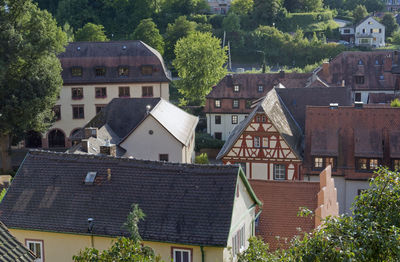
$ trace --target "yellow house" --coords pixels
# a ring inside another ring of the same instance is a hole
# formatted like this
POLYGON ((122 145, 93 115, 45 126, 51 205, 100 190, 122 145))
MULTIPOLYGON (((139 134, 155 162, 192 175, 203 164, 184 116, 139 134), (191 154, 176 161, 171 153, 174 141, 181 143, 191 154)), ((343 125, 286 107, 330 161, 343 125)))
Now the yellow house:
POLYGON ((198 262, 235 261, 237 253, 247 249, 247 239, 254 234, 254 222, 257 216, 256 207, 261 205, 241 169, 236 166, 175 164, 166 162, 144 161, 122 158, 37 151, 30 151, 24 160, 0 206, 0 218, 9 228, 11 233, 22 243, 34 243, 35 252, 41 256, 37 261, 56 262, 71 261, 73 256, 86 247, 94 247, 101 250, 109 247, 116 236, 128 236, 128 232, 123 228, 132 203, 137 203, 146 215, 145 220, 139 223, 139 230, 145 245, 149 246, 166 261, 198 262))

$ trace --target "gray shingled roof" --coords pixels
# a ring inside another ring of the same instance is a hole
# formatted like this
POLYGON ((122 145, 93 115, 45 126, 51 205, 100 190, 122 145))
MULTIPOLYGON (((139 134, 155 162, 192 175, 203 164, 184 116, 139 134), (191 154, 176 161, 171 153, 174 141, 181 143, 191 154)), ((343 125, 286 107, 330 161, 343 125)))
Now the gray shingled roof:
POLYGON ((14 262, 31 262, 35 260, 35 255, 29 250, 13 236, 10 233, 7 228, 4 224, 0 222, 0 261, 7 262, 5 261, 14 262))
MULTIPOLYGON (((132 203, 137 203, 146 215, 145 220, 139 223, 140 234, 145 241, 153 241, 208 246, 226 246, 230 229, 236 184, 239 177, 248 185, 248 191, 252 192, 251 188, 238 166, 187 165, 150 161, 144 161, 122 158, 103 157, 92 155, 69 154, 39 151, 30 151, 25 159, 0 206, 0 219, 10 228, 30 229, 43 231, 88 234, 87 218, 94 218, 93 235, 118 236, 129 234, 122 226, 126 219, 132 203), (98 172, 94 185, 85 185, 84 180, 87 172, 98 172), (107 181, 107 169, 111 170, 111 180, 107 181)), ((252 195, 254 200, 259 203, 256 197, 252 195)))
POLYGON ((220 151, 216 159, 220 159, 228 153, 242 133, 250 123, 257 111, 258 112, 265 112, 270 120, 283 138, 299 159, 302 159, 302 151, 303 133, 300 127, 287 108, 278 94, 276 88, 275 88, 268 92, 264 99, 257 105, 249 116, 236 126, 220 151))

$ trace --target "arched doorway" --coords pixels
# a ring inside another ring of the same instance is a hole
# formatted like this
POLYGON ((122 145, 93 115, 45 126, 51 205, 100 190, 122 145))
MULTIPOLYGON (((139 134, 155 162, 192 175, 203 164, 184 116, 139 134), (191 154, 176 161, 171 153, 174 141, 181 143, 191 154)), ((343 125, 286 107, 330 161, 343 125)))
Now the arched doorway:
POLYGON ((28 148, 41 148, 42 146, 42 137, 41 133, 31 130, 32 131, 28 131, 25 135, 25 147, 28 148))
POLYGON ((54 129, 48 133, 48 144, 50 148, 59 147, 65 147, 65 136, 64 132, 58 129, 54 129))

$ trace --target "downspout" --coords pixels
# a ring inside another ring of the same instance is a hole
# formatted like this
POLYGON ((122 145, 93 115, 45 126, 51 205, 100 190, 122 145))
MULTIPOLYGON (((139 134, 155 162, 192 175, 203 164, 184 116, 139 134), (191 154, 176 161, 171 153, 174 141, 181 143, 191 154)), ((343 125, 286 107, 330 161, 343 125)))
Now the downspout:
POLYGON ((160 98, 162 98, 162 84, 160 81, 159 90, 160 94, 160 98))
POLYGON ((200 246, 201 254, 202 262, 205 262, 205 258, 204 247, 202 246, 200 246))

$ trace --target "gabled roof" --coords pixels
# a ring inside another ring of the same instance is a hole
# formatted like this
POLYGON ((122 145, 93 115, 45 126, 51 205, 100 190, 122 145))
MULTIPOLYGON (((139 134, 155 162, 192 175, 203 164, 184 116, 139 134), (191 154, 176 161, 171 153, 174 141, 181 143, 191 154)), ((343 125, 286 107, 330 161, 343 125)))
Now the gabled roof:
POLYGON ((7 228, 4 224, 0 222, 0 261, 6 261, 29 262, 33 262, 36 258, 34 254, 21 243, 13 236, 10 233, 7 228))
MULTIPOLYGON (((142 161, 131 159, 37 151, 30 151, 17 173, 4 199, 0 204, 0 217, 9 228, 79 234, 88 234, 87 218, 94 218, 93 235, 112 236, 127 236, 128 232, 122 226, 131 210, 131 204, 136 202, 146 215, 145 220, 139 223, 139 230, 143 240, 183 244, 226 247, 229 235, 236 187, 239 178, 248 183, 239 166, 173 164, 166 162, 142 161), (98 172, 93 185, 85 185, 84 180, 87 172, 98 172), (107 169, 111 170, 111 179, 107 180, 107 169)), ((248 190, 251 197, 257 203, 257 198, 248 190)))
POLYGON ((355 23, 355 28, 356 28, 362 24, 363 23, 370 18, 372 19, 377 23, 384 27, 384 25, 382 24, 377 20, 372 17, 374 16, 369 15, 371 16, 368 16, 366 17, 356 24, 355 23))
POLYGON ((257 112, 264 112, 285 141, 293 151, 296 156, 300 159, 302 159, 302 141, 303 135, 301 129, 279 96, 276 88, 271 90, 252 112, 249 116, 236 126, 225 143, 218 155, 216 159, 220 159, 223 157, 229 152, 240 136, 250 123, 257 112))
POLYGON ((128 41, 89 42, 74 42, 67 44, 65 52, 58 55, 63 69, 62 74, 64 84, 71 84, 108 83, 156 82, 166 82, 171 81, 162 57, 159 52, 141 41, 133 40, 128 41), (141 72, 141 66, 149 65, 153 67, 153 72, 149 75, 143 75, 141 72), (95 75, 95 67, 105 67, 106 71, 105 76, 99 77, 95 75), (77 77, 72 75, 72 67, 82 67, 82 77, 77 77), (118 76, 118 69, 122 66, 129 68, 128 76, 118 76))

